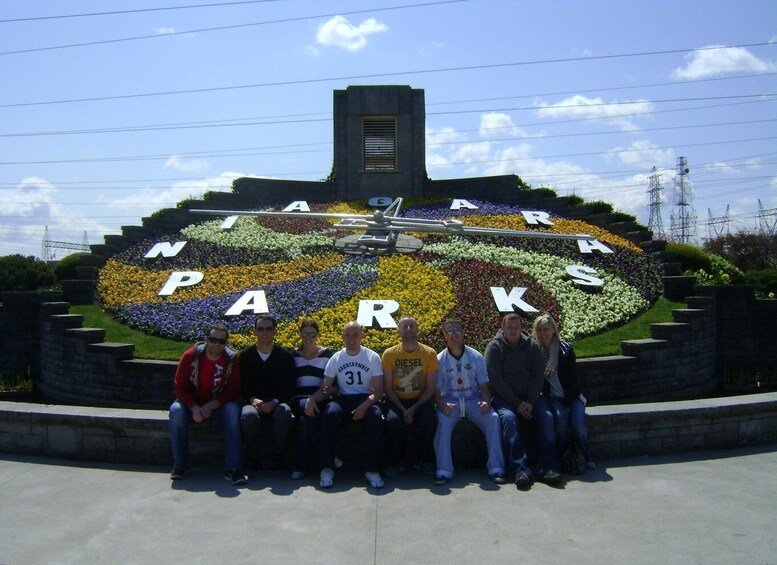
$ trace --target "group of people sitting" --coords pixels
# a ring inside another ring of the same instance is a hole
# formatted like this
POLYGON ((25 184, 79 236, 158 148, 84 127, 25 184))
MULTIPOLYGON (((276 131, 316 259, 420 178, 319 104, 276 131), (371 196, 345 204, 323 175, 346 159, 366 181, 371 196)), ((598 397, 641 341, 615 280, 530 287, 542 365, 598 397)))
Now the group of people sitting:
POLYGON ((171 405, 169 423, 174 463, 171 480, 184 479, 189 465, 188 425, 211 419, 220 420, 224 429, 226 480, 243 485, 248 479, 243 470, 243 443, 247 468, 283 470, 292 426, 297 421, 297 442, 291 467, 291 479, 302 479, 312 465, 310 455, 317 452, 320 488, 331 488, 341 461, 336 457, 339 428, 353 421, 362 422, 365 479, 374 488, 384 487, 383 476, 393 476, 404 471, 406 462, 412 459, 414 468, 433 477, 434 485, 444 485, 455 477, 451 445, 454 428, 463 417, 473 422, 486 437, 488 474, 496 484, 505 484, 509 478, 520 489, 527 489, 537 480, 554 486, 562 483, 561 458, 568 445, 579 451, 587 469, 596 468, 588 445, 585 418, 586 395, 575 371, 575 354, 571 344, 560 339, 556 321, 548 313, 536 317, 529 336, 518 313, 505 314, 498 332, 483 354, 465 344, 464 324, 458 319, 446 319, 441 329, 447 347, 438 353, 418 341, 418 322, 411 316, 400 318, 397 329, 401 342, 380 355, 362 345, 364 330, 355 320, 346 324, 342 332, 344 347, 337 352, 318 344, 319 327, 315 319, 304 319, 299 327, 301 345, 291 352, 275 342, 276 320, 269 314, 258 314, 253 328, 257 343, 237 353, 228 347, 228 330, 222 325, 211 325, 204 340, 183 353, 174 378, 176 399, 171 405), (537 464, 530 466, 521 436, 521 421, 531 421, 536 432, 537 464), (262 421, 271 425, 270 449, 263 449, 262 421), (409 431, 413 431, 414 454, 405 453, 409 431))

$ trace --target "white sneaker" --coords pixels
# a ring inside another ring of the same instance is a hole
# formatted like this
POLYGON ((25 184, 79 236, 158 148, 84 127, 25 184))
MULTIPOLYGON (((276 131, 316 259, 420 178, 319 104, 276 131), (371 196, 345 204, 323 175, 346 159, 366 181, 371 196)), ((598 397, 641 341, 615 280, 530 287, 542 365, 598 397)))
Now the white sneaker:
POLYGON ((320 488, 331 488, 333 485, 334 476, 335 474, 333 469, 329 468, 323 468, 320 474, 320 488))
POLYGON ((378 489, 383 488, 384 484, 383 480, 378 472, 366 472, 364 476, 367 481, 369 482, 372 487, 378 489))

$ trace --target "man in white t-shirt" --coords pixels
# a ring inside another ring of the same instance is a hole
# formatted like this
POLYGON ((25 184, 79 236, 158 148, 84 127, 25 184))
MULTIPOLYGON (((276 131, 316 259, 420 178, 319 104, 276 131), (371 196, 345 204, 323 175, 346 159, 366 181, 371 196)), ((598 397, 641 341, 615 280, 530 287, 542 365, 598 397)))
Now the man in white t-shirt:
POLYGON ((383 396, 383 372, 380 355, 362 346, 363 328, 358 322, 353 321, 346 324, 342 333, 345 347, 331 357, 324 370, 324 381, 321 387, 311 398, 310 408, 313 413, 318 412, 318 404, 335 383, 340 393, 323 410, 321 425, 320 448, 321 465, 320 484, 321 488, 329 488, 333 485, 335 452, 339 427, 354 421, 363 421, 363 429, 366 473, 364 478, 375 488, 381 488, 384 484, 379 471, 383 430, 382 414, 378 402, 383 396))

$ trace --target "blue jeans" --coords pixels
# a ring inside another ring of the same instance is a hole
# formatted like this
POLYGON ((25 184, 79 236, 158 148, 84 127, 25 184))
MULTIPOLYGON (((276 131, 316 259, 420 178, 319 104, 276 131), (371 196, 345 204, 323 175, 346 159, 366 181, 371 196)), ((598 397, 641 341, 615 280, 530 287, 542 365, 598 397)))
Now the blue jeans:
POLYGON ((547 396, 541 396, 534 407, 533 414, 537 427, 538 453, 538 470, 540 474, 550 470, 560 472, 560 452, 567 444, 569 419, 567 409, 560 398, 547 396))
MULTIPOLYGON (((224 432, 225 468, 229 470, 241 468, 241 441, 239 419, 241 409, 237 402, 232 401, 211 412, 211 416, 202 423, 212 420, 218 421, 222 425, 224 432)), ((173 468, 188 469, 189 463, 189 425, 194 422, 190 410, 177 400, 172 403, 169 412, 169 431, 171 439, 173 455, 173 468)))
POLYGON ((492 407, 498 414, 501 427, 501 435, 504 458, 508 473, 516 473, 521 471, 531 474, 527 464, 527 457, 523 443, 520 434, 520 429, 519 418, 507 402, 495 395, 492 402, 492 407))
POLYGON ((585 458, 586 462, 592 461, 592 458, 589 445, 588 446, 587 427, 585 421, 585 405, 576 397, 568 409, 569 414, 568 419, 570 430, 571 428, 572 437, 577 444, 585 458))

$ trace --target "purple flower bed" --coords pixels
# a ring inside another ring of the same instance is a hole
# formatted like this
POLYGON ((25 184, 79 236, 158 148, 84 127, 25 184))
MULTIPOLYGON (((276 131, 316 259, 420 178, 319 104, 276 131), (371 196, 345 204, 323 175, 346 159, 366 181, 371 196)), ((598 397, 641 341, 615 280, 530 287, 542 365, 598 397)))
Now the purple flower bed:
MULTIPOLYGON (((223 295, 173 302, 132 304, 118 309, 115 313, 116 318, 131 327, 150 334, 191 342, 201 337, 204 327, 216 322, 224 323, 232 333, 251 331, 255 315, 249 314, 226 318, 222 315, 245 293, 241 291, 223 295)), ((349 258, 339 265, 323 273, 305 277, 295 281, 263 287, 272 313, 280 320, 288 320, 350 298, 355 293, 374 284, 378 280, 377 259, 349 258), (353 274, 348 272, 347 267, 354 264, 364 264, 376 267, 353 274)))

